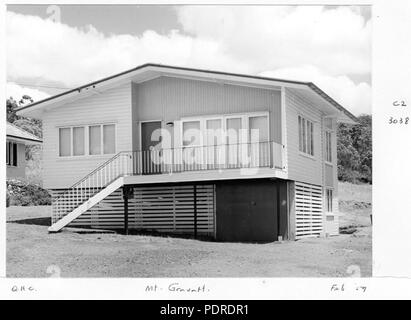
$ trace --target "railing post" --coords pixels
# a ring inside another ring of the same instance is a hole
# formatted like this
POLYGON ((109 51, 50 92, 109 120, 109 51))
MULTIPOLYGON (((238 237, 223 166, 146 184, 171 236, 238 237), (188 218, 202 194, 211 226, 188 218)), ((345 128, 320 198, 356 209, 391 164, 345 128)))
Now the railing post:
POLYGON ((124 234, 127 235, 128 235, 128 199, 129 199, 132 188, 128 187, 129 186, 124 186, 123 189, 124 211, 124 234))
POLYGON ((197 239, 197 186, 198 185, 194 184, 194 216, 194 238, 197 239))
POLYGON ((270 168, 274 168, 274 160, 273 162, 274 157, 273 150, 274 150, 273 145, 274 142, 269 142, 269 159, 270 163, 269 166, 270 168))

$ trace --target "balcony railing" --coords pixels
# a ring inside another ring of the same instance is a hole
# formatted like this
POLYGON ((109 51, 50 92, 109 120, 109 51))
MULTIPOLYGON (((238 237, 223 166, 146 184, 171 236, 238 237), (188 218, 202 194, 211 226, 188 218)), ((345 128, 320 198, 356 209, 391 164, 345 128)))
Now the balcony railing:
POLYGON ((255 168, 271 168, 284 169, 283 164, 284 147, 280 144, 270 141, 265 142, 245 143, 217 145, 195 146, 189 146, 178 148, 173 148, 167 149, 154 147, 150 150, 130 152, 131 168, 130 174, 136 175, 153 174, 174 173, 192 171, 255 168))

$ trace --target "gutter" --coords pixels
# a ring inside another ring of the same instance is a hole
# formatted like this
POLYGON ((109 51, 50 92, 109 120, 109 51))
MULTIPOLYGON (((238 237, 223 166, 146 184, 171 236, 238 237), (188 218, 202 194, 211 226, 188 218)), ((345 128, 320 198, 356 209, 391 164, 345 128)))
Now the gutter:
POLYGON ((6 139, 8 137, 21 140, 30 141, 40 143, 44 142, 41 140, 39 140, 27 138, 23 138, 18 136, 10 135, 6 135, 6 139))
POLYGON ((319 95, 335 107, 340 111, 342 112, 348 117, 356 123, 360 122, 359 121, 357 117, 353 115, 353 114, 343 107, 337 102, 328 95, 322 90, 313 83, 311 82, 310 82, 307 84, 309 88, 310 88, 316 93, 319 95))

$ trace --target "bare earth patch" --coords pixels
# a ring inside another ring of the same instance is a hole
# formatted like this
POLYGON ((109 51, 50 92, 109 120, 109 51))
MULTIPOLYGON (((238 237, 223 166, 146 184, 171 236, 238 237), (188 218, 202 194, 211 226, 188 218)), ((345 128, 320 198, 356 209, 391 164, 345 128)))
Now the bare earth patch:
POLYGON ((346 270, 351 264, 360 266, 362 276, 371 276, 371 228, 369 224, 364 227, 358 227, 356 232, 328 238, 307 239, 294 242, 273 243, 261 244, 208 242, 189 239, 132 235, 126 236, 118 234, 80 234, 66 231, 58 234, 48 234, 47 229, 50 211, 50 207, 9 207, 7 211, 7 277, 48 277, 47 268, 56 265, 61 271, 61 277, 343 277, 348 276, 346 270))

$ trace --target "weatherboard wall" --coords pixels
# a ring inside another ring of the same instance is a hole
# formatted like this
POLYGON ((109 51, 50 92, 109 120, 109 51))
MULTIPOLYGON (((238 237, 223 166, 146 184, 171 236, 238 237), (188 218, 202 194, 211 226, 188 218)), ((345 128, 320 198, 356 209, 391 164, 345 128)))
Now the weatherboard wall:
POLYGON ((294 90, 285 89, 286 116, 286 130, 287 142, 288 164, 288 176, 290 180, 308 183, 322 186, 323 168, 322 143, 322 117, 321 113, 316 107, 305 100, 294 90), (298 118, 299 114, 314 123, 314 157, 303 154, 299 151, 299 139, 298 118))
POLYGON ((112 123, 116 124, 116 152, 132 150, 132 138, 131 134, 132 130, 131 109, 131 82, 108 90, 100 93, 97 92, 90 96, 68 103, 62 107, 46 111, 43 118, 43 181, 44 187, 49 189, 66 188, 71 186, 101 164, 110 159, 113 155, 84 156, 68 157, 63 158, 58 156, 59 144, 59 127, 70 126, 112 123))
POLYGON ((225 115, 239 113, 244 113, 268 111, 270 118, 270 139, 281 144, 281 92, 277 90, 236 85, 226 84, 219 82, 206 81, 162 76, 139 84, 133 84, 133 141, 134 150, 139 148, 139 138, 138 121, 144 121, 161 120, 163 127, 171 131, 180 129, 180 119, 184 117, 190 117, 210 115, 225 115), (173 128, 166 126, 166 122, 174 122, 173 128))

